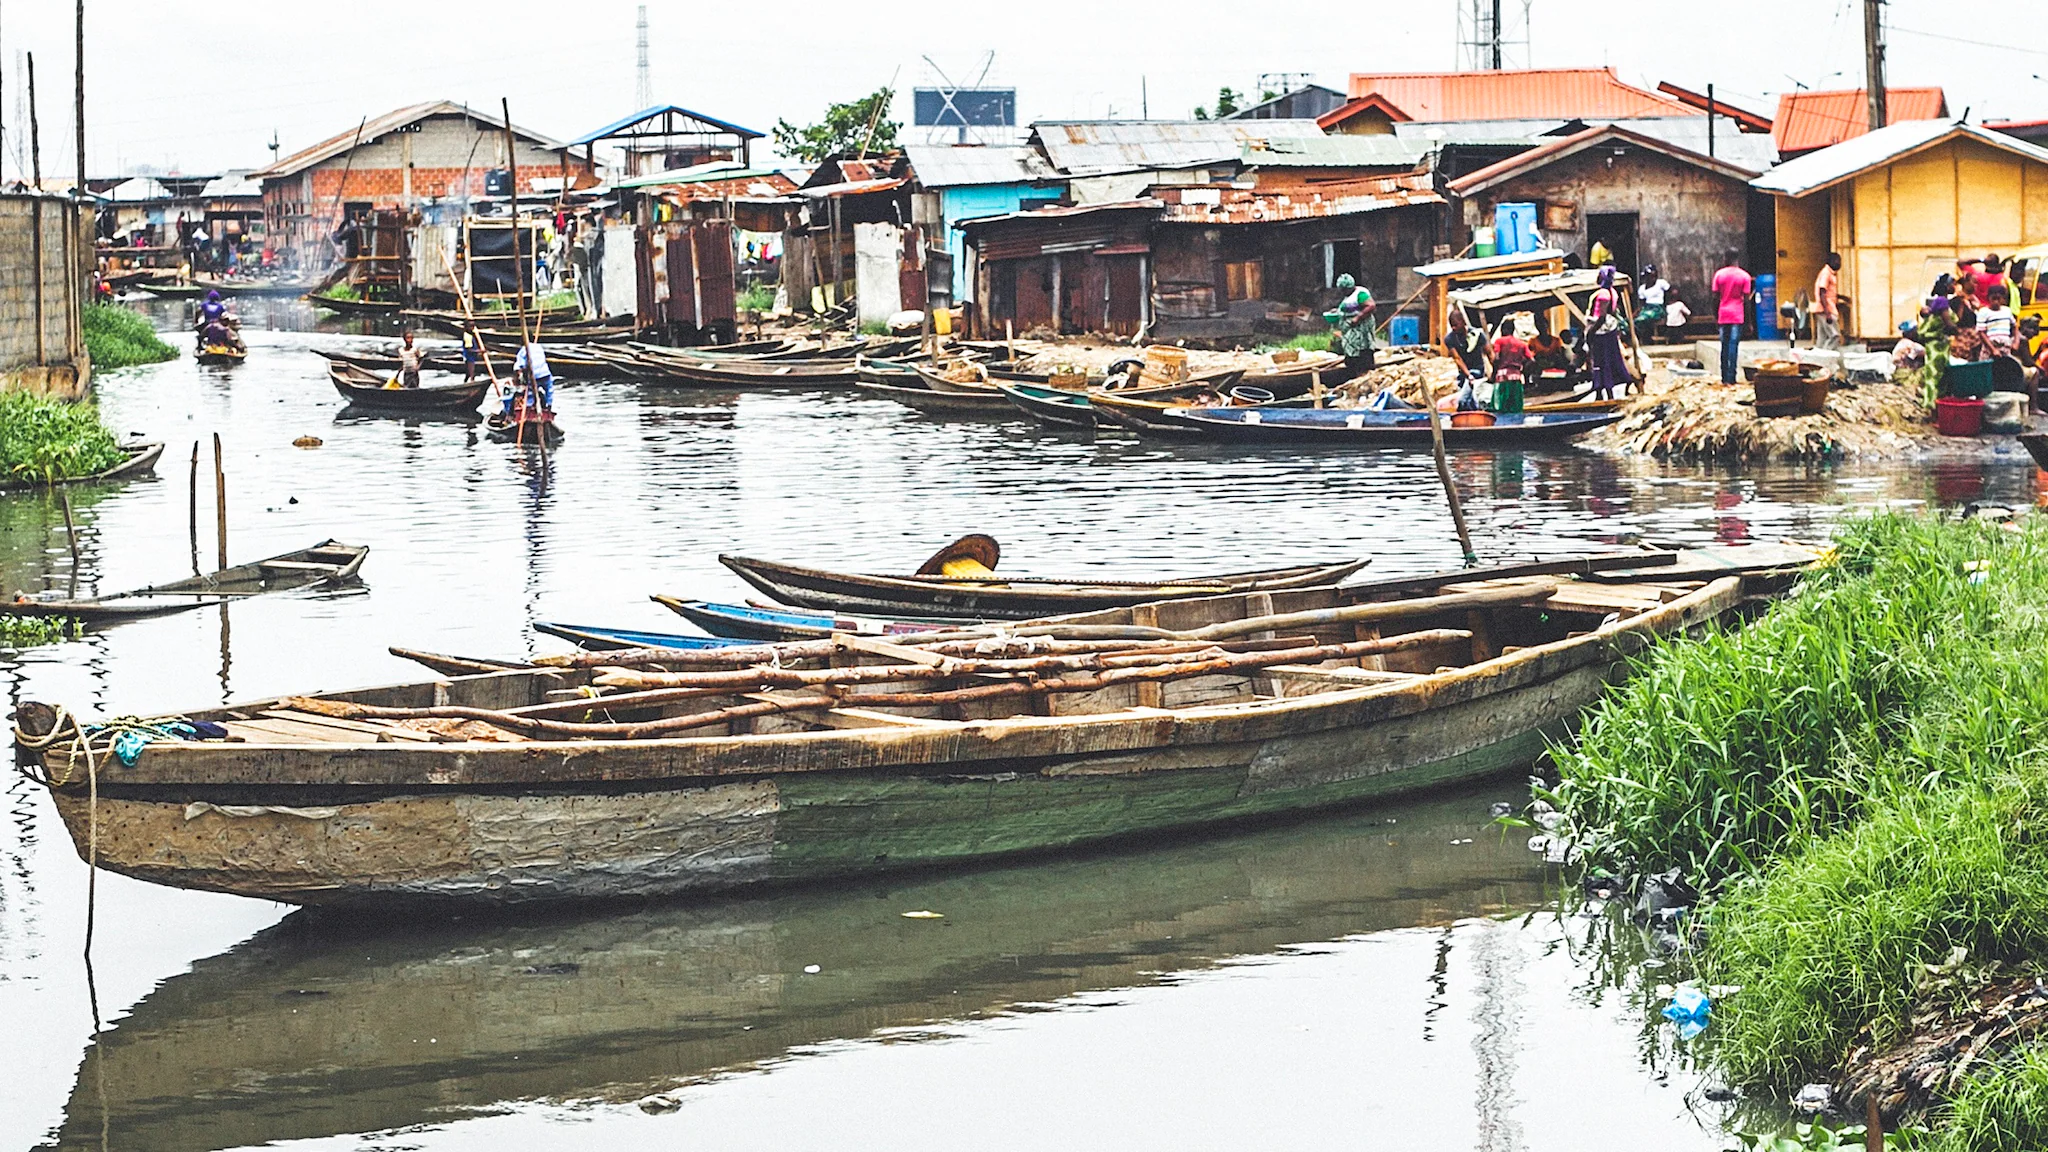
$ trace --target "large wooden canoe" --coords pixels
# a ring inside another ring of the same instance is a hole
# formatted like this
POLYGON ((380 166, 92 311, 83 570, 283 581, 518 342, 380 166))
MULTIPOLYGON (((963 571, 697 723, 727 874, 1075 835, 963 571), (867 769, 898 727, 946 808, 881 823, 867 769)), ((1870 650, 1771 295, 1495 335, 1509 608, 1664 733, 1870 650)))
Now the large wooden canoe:
POLYGON ((415 388, 385 388, 388 377, 351 364, 335 362, 329 366, 330 379, 339 394, 352 404, 375 408, 408 411, 431 410, 453 410, 474 411, 491 389, 489 377, 480 376, 475 381, 425 385, 415 388))
MULTIPOLYGON (((1276 441, 1374 446, 1385 445, 1430 446, 1433 436, 1427 412, 1298 408, 1263 406, 1248 408, 1169 408, 1163 418, 1179 421, 1183 427, 1206 438, 1235 442, 1267 442, 1276 441)), ((1470 446, 1559 443, 1619 420, 1613 412, 1574 412, 1554 415, 1538 413, 1492 414, 1492 422, 1481 426, 1453 427, 1448 414, 1444 418, 1443 435, 1446 443, 1470 446)))
POLYGON ((115 594, 78 600, 21 596, 0 604, 0 609, 11 615, 68 617, 91 622, 108 622, 168 614, 272 593, 329 587, 355 580, 369 548, 328 540, 314 546, 231 567, 217 572, 115 594))
POLYGON ((732 555, 720 555, 720 563, 777 601, 801 607, 867 615, 997 619, 1025 619, 1076 611, 1127 606, 1154 600, 1197 597, 1235 591, 1268 591, 1339 582, 1365 566, 1365 560, 1143 582, 1021 578, 848 574, 732 555))
POLYGON ((111 733, 60 726, 61 710, 24 702, 16 731, 81 851, 95 834, 102 866, 152 882, 302 903, 365 904, 434 900, 500 904, 717 891, 755 883, 824 880, 1031 852, 1338 805, 1529 767, 1649 642, 1715 620, 1743 602, 1746 578, 1622 587, 1534 577, 1461 584, 1449 573, 1425 595, 1362 605, 1332 586, 1173 601, 1079 616, 1011 636, 912 649, 869 638, 693 653, 657 652, 658 664, 616 652, 561 658, 554 666, 203 709, 184 718, 222 727, 229 740, 161 738, 122 765, 110 757, 111 733), (1135 673, 1071 636, 1147 636, 1164 645, 1135 673))

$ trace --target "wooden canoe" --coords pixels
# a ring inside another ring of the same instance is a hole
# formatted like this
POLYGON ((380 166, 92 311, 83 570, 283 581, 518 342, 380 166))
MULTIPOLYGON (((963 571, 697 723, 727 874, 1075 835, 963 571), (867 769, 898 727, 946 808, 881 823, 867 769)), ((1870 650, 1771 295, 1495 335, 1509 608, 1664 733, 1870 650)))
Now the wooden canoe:
POLYGON ((655 595, 650 598, 713 635, 756 641, 782 641, 827 638, 836 632, 863 635, 904 635, 959 627, 968 622, 937 619, 886 619, 834 613, 801 612, 750 605, 736 605, 655 595))
POLYGON ((1042 425, 1056 428, 1093 430, 1097 423, 1087 394, 1033 384, 1002 381, 995 386, 1005 400, 1042 425))
POLYGON ((432 410, 455 410, 474 411, 490 390, 490 380, 483 377, 469 383, 425 384, 417 388, 389 388, 385 386, 389 376, 344 363, 332 363, 329 370, 330 379, 339 394, 351 404, 374 408, 409 411, 432 410))
POLYGON ((120 446, 125 455, 124 461, 102 471, 88 476, 49 481, 0 479, 0 491, 59 487, 128 479, 151 475, 164 450, 162 442, 130 442, 120 446))
MULTIPOLYGON (((1426 412, 1349 409, 1320 409, 1262 406, 1250 408, 1176 408, 1164 415, 1205 438, 1236 442, 1294 442, 1428 447, 1432 442, 1430 423, 1426 412)), ((1528 414, 1500 414, 1491 425, 1452 428, 1447 413, 1443 433, 1447 444, 1467 446, 1559 443, 1620 419, 1616 413, 1586 412, 1558 415, 1528 414)))
POLYGON ((944 392, 922 387, 906 387, 860 381, 855 384, 862 393, 880 399, 888 399, 922 411, 934 413, 1007 416, 1015 413, 1011 402, 1001 394, 985 395, 963 392, 944 392))
POLYGON ((715 636, 699 636, 541 621, 532 624, 534 631, 568 640, 586 650, 603 651, 645 648, 663 648, 679 650, 704 650, 745 645, 753 641, 715 636))
POLYGON ((1146 582, 988 577, 903 576, 848 574, 723 554, 720 563, 775 600, 800 607, 887 617, 936 617, 954 619, 1026 619, 1069 612, 1126 606, 1155 600, 1198 597, 1228 592, 1272 591, 1341 581, 1365 566, 1365 560, 1146 582))
POLYGON ((495 442, 538 447, 542 446, 542 437, 546 438, 546 445, 560 444, 565 438, 565 433, 556 422, 554 412, 541 412, 529 415, 521 411, 515 418, 507 418, 500 412, 494 412, 485 418, 486 436, 495 442))
POLYGON ((246 347, 240 348, 224 345, 207 345, 199 348, 195 353, 195 361, 201 365, 216 366, 234 366, 245 362, 248 354, 246 347))
POLYGON ((230 740, 157 739, 117 771, 102 771, 91 801, 74 730, 58 730, 59 709, 29 701, 17 709, 18 738, 81 852, 95 832, 100 866, 146 881, 297 903, 377 906, 425 901, 506 904, 701 893, 771 882, 827 881, 1124 839, 1347 804, 1527 769, 1649 644, 1713 622, 1744 603, 1745 578, 1619 587, 1540 578, 1443 585, 1432 595, 1363 604, 1328 586, 1179 600, 1066 618, 1006 640, 984 635, 941 653, 863 638, 781 646, 771 667, 760 647, 654 656, 700 673, 593 671, 592 663, 650 668, 631 653, 590 654, 535 668, 193 710, 185 718, 223 726, 230 740), (1044 651, 1060 637, 1106 633, 1192 639, 1178 666, 1127 674, 994 674, 959 653, 1044 651), (640 693, 653 683, 720 681, 722 690, 640 693), (851 675, 869 687, 823 693, 789 683, 843 683, 851 675), (955 684, 959 703, 916 704, 955 684), (538 739, 534 725, 584 725, 538 739))
POLYGON ((88 622, 111 622, 169 614, 274 593, 332 587, 355 580, 369 548, 330 540, 314 546, 231 567, 215 573, 109 595, 78 600, 21 596, 0 606, 10 615, 71 617, 88 622))
POLYGON ((301 298, 318 307, 345 315, 384 315, 395 316, 406 307, 400 302, 337 298, 318 293, 308 293, 301 298))

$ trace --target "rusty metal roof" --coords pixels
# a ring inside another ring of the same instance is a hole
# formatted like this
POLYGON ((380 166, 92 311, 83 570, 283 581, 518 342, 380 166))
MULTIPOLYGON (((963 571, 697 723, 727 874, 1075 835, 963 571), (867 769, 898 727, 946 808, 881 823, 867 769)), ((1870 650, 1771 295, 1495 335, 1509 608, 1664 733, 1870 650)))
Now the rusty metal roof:
POLYGON ((1032 139, 1055 168, 1074 175, 1143 169, 1176 169, 1208 163, 1236 162, 1242 146, 1253 141, 1322 137, 1324 133, 1314 120, 1256 119, 1172 121, 1130 120, 1038 122, 1032 126, 1032 139))
POLYGON ((1280 168, 1413 167, 1427 157, 1435 146, 1428 140, 1390 135, 1335 135, 1309 138, 1249 141, 1241 146, 1239 161, 1248 166, 1280 168))
POLYGON ((809 186, 798 189, 798 193, 806 197, 819 198, 835 198, 896 189, 908 183, 908 179, 903 177, 851 180, 833 184, 809 186))
POLYGON ((1143 210, 1157 211, 1166 205, 1163 200, 1155 198, 1143 198, 1132 200, 1082 205, 1059 205, 1025 211, 1011 212, 961 220, 953 226, 965 229, 1006 222, 1039 220, 1056 221, 1073 219, 1108 212, 1143 210))
POLYGON ((1417 122, 1536 119, 1614 119, 1704 114, 1678 101, 1621 81, 1611 68, 1506 70, 1453 73, 1354 73, 1350 78, 1350 94, 1354 99, 1378 95, 1417 122))
MULTIPOLYGON (((1780 95, 1772 133, 1780 154, 1789 155, 1827 147, 1869 132, 1866 89, 1828 91, 1799 91, 1780 95)), ((1943 88, 1886 88, 1887 126, 1909 121, 1939 120, 1948 116, 1943 88)))
POLYGON ((939 188, 1056 181, 1064 178, 1031 147, 1020 145, 985 146, 977 145, 913 145, 905 145, 905 152, 919 184, 928 188, 939 188))
POLYGON ((1161 222, 1215 225, 1282 222, 1353 215, 1403 206, 1445 202, 1433 189, 1429 172, 1336 181, 1274 185, 1266 182, 1256 190, 1216 185, 1156 188, 1155 194, 1167 204, 1161 222))
POLYGON ((1611 125, 1588 128, 1571 136, 1553 139, 1535 148, 1473 172, 1450 183, 1448 189, 1459 196, 1470 196, 1589 149, 1610 145, 1626 145, 1657 153, 1737 182, 1747 182, 1759 174, 1763 169, 1745 167, 1721 158, 1710 157, 1650 136, 1611 125))

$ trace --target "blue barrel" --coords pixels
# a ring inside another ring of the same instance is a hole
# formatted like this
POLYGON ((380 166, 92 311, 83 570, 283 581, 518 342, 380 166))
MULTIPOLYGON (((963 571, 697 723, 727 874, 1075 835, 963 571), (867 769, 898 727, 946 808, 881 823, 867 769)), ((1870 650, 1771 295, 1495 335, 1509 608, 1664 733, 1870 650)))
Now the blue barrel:
POLYGON ((1388 323, 1388 342, 1392 345, 1416 345, 1421 343, 1421 334, 1420 317, 1413 315, 1395 315, 1388 323))
POLYGON ((1537 206, 1533 203, 1503 203, 1496 206, 1495 223, 1496 251, 1501 254, 1535 252, 1543 246, 1537 230, 1537 206))
POLYGON ((1755 285, 1759 300, 1756 310, 1756 329, 1759 340, 1776 340, 1781 338, 1782 331, 1779 325, 1776 276, 1772 273, 1755 276, 1755 285))

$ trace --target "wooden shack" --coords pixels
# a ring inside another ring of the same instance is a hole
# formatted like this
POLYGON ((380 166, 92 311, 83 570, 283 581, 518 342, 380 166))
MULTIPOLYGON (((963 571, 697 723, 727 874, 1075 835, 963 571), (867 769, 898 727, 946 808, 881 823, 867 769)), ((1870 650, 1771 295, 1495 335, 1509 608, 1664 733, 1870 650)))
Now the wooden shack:
POLYGON ((2048 242, 2048 150, 1993 130, 1959 121, 1930 120, 1894 124, 1791 160, 1752 182, 1753 187, 1774 197, 1776 233, 1775 266, 1783 299, 1810 284, 1829 251, 1842 254, 1841 291, 1851 302, 1844 335, 1865 340, 1895 338, 1898 323, 1913 320, 1935 279, 1964 255, 1976 258, 2048 242))

